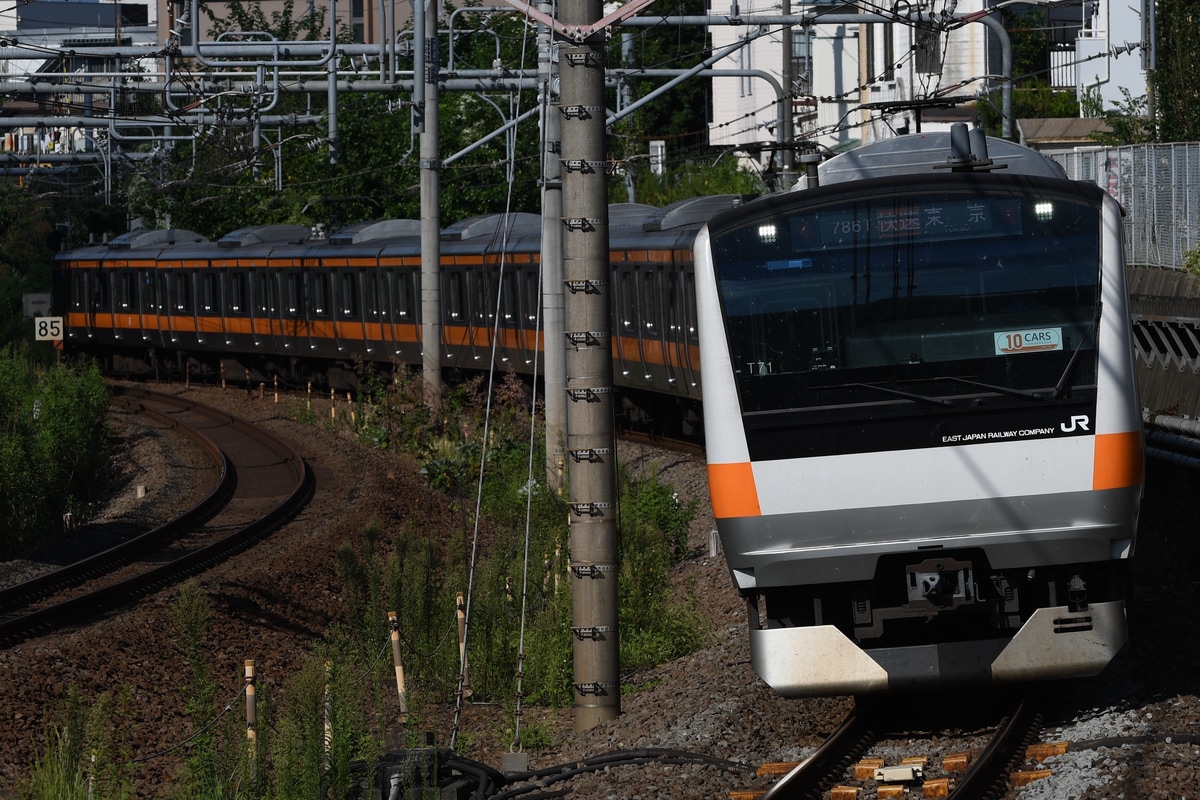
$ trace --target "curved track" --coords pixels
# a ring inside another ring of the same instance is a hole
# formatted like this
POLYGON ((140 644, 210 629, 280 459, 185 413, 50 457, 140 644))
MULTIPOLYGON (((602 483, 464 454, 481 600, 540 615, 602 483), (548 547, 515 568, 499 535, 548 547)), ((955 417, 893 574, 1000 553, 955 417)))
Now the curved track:
POLYGON ((206 569, 278 528, 301 510, 313 493, 313 477, 302 458, 290 445, 222 411, 182 398, 134 388, 113 387, 113 401, 171 423, 201 446, 218 466, 218 480, 206 497, 168 523, 93 556, 43 576, 0 591, 0 646, 8 646, 23 639, 127 604, 148 593, 206 569))

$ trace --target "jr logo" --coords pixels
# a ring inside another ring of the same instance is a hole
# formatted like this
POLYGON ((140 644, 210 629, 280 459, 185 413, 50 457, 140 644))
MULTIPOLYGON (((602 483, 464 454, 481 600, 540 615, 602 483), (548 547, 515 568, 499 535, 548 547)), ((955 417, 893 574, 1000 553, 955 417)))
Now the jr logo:
POLYGON ((1088 415, 1073 415, 1068 423, 1061 423, 1060 427, 1062 431, 1067 433, 1074 432, 1077 428, 1083 431, 1088 431, 1090 422, 1088 415))

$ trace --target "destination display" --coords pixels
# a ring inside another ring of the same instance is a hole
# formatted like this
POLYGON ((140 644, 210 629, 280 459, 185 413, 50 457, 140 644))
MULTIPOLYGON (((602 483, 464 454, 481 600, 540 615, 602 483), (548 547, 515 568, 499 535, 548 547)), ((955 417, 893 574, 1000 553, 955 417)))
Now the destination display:
POLYGON ((811 239, 814 227, 818 228, 820 242, 824 245, 843 245, 894 242, 898 240, 935 240, 958 239, 1001 234, 1008 236, 1021 234, 1020 200, 1010 198, 995 198, 973 196, 962 199, 931 198, 925 203, 916 198, 910 202, 865 203, 824 209, 816 212, 816 227, 810 218, 801 223, 798 239, 811 239))

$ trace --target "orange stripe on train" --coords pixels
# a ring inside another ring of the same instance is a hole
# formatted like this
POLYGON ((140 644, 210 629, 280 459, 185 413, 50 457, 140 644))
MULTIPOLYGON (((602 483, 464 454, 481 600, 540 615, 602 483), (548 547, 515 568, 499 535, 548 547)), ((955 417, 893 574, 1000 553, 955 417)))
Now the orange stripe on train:
POLYGON ((1121 488, 1140 485, 1143 480, 1144 460, 1142 432, 1138 431, 1108 434, 1097 434, 1095 438, 1093 480, 1093 490, 1099 490, 1121 488))
POLYGON ((760 516, 761 512, 751 462, 726 464, 708 464, 708 473, 714 518, 724 518, 760 516))

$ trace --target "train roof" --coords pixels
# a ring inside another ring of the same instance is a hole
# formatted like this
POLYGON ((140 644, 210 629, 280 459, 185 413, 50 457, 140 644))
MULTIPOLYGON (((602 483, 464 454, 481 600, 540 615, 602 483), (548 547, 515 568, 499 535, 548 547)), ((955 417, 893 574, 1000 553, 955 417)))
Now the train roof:
POLYGON ((507 236, 513 238, 540 234, 541 226, 541 219, 540 215, 523 212, 485 215, 470 218, 453 224, 442 230, 440 237, 441 241, 447 242, 502 235, 502 229, 507 228, 507 236))
POLYGON ((307 226, 292 224, 278 224, 274 225, 262 225, 245 227, 231 232, 222 237, 218 242, 219 247, 227 249, 246 247, 263 244, 301 244, 308 240, 312 234, 312 229, 307 226))
POLYGON ((166 228, 168 229, 140 229, 128 232, 115 237, 107 243, 107 248, 115 250, 126 250, 170 246, 178 244, 192 244, 209 242, 206 238, 196 233, 182 229, 166 228))
POLYGON ((341 246, 371 242, 388 239, 397 239, 420 236, 422 221, 409 219, 389 219, 357 223, 347 225, 328 237, 331 245, 341 246))
MULTIPOLYGON (((254 225, 240 228, 212 241, 192 232, 179 229, 146 229, 123 234, 104 244, 93 245, 62 254, 59 258, 120 258, 116 250, 139 251, 138 258, 166 257, 185 260, 220 261, 277 257, 317 258, 336 252, 338 257, 394 255, 418 253, 422 221, 411 219, 383 219, 350 224, 326 236, 317 229, 297 224, 254 225)), ((745 203, 751 196, 729 194, 687 199, 662 208, 640 203, 613 203, 609 207, 610 244, 615 247, 685 247, 701 225, 717 212, 745 203)), ((516 212, 478 216, 453 223, 439 231, 443 248, 454 254, 462 248, 478 249, 481 240, 493 239, 487 249, 497 252, 504 242, 514 253, 539 249, 543 220, 539 214, 516 212), (500 236, 507 226, 507 236, 500 236)))
MULTIPOLYGON (((936 169, 947 169, 951 164, 951 132, 932 132, 903 135, 866 145, 839 155, 819 165, 818 169, 819 183, 825 185, 881 177, 892 177, 909 174, 927 173, 936 169)), ((1009 173, 1063 179, 1067 177, 1062 166, 1038 152, 1013 142, 993 137, 986 137, 986 153, 982 156, 992 162, 990 169, 1003 169, 1009 173)))
POLYGON ((694 225, 698 226, 704 223, 716 213, 734 207, 750 200, 753 196, 730 194, 723 194, 687 199, 673 203, 659 210, 657 214, 650 215, 642 226, 644 231, 665 231, 694 225))

